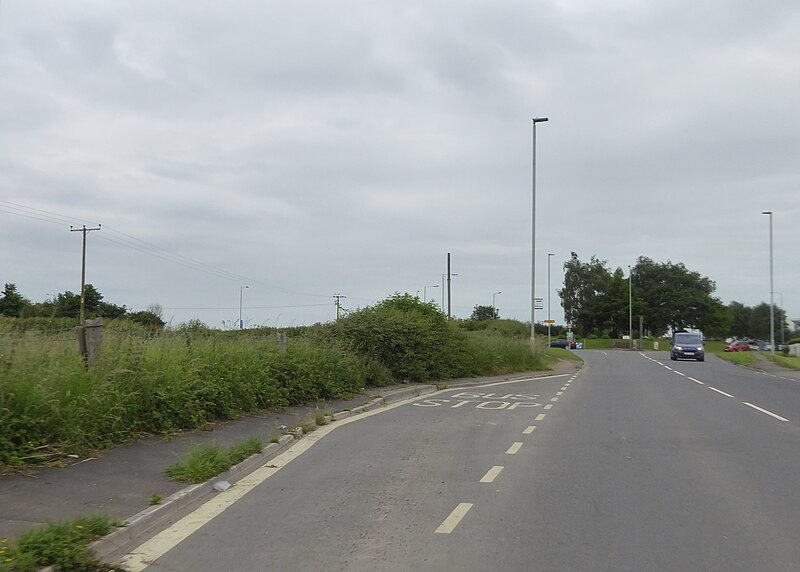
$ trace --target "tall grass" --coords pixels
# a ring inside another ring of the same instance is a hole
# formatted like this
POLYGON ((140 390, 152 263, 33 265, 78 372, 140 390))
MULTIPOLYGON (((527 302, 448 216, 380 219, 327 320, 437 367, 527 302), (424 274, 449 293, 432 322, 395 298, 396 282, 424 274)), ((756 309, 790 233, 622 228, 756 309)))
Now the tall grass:
POLYGON ((203 428, 209 422, 234 418, 248 412, 322 400, 348 398, 370 385, 380 386, 399 381, 421 381, 529 370, 546 369, 543 349, 532 355, 527 338, 517 335, 523 328, 507 326, 466 332, 429 306, 409 297, 398 297, 343 320, 338 325, 318 326, 296 333, 280 348, 273 332, 217 332, 202 328, 159 332, 109 322, 104 329, 103 346, 96 361, 87 367, 78 353, 75 332, 45 328, 15 328, 0 318, 0 471, 16 466, 44 462, 116 444, 149 433, 163 434, 185 429, 203 428))

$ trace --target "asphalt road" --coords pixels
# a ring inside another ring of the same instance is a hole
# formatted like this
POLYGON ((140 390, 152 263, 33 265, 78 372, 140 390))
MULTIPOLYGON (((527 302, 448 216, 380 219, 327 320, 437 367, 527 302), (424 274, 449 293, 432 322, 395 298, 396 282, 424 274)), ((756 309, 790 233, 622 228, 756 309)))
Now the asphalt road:
POLYGON ((129 555, 127 562, 132 570, 199 571, 323 570, 386 571, 691 570, 760 571, 799 570, 800 562, 800 383, 750 372, 708 355, 706 363, 669 361, 667 352, 585 351, 586 366, 580 374, 442 392, 329 426, 301 440, 295 447, 129 555))

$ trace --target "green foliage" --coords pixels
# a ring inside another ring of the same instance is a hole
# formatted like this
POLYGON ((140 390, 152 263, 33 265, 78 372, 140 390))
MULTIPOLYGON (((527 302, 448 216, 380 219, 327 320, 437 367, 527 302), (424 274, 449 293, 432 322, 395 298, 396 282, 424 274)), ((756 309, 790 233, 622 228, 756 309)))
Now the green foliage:
POLYGON ((31 572, 45 566, 53 566, 56 570, 92 572, 107 571, 123 571, 120 567, 104 564, 97 561, 88 549, 88 544, 111 532, 119 524, 102 515, 81 517, 67 523, 54 523, 34 528, 21 536, 16 546, 11 546, 5 538, 0 543, 0 571, 31 572))
POLYGON ((374 306, 353 312, 337 322, 335 328, 336 336, 344 340, 351 349, 385 366, 396 379, 415 382, 430 379, 441 379, 449 374, 451 361, 447 354, 455 340, 454 329, 449 326, 447 319, 432 302, 424 303, 409 294, 397 294, 374 306))
POLYGON ((11 317, 19 317, 22 313, 24 308, 29 302, 18 292, 15 284, 11 283, 6 283, 3 290, 2 294, 0 294, 0 315, 11 317))
POLYGON ((88 369, 78 353, 74 327, 60 328, 75 321, 60 319, 0 317, 0 435, 0 472, 18 466, 55 461, 69 454, 110 446, 146 434, 166 434, 179 430, 204 428, 208 422, 235 418, 248 412, 331 399, 346 399, 368 386, 383 386, 403 380, 422 381, 540 369, 545 367, 541 351, 535 355, 529 350, 529 324, 506 320, 452 322, 447 320, 432 304, 425 304, 413 297, 397 295, 374 307, 355 312, 338 323, 293 330, 284 345, 279 345, 274 331, 224 332, 211 330, 201 322, 191 322, 173 331, 154 331, 126 319, 104 321, 103 346, 97 360, 88 369))
POLYGON ((229 448, 224 448, 215 443, 196 445, 191 448, 183 461, 165 469, 164 474, 172 480, 193 483, 200 483, 224 472, 234 465, 239 463, 250 456, 260 452, 264 447, 262 440, 256 436, 229 448))
POLYGON ((469 320, 477 321, 494 320, 499 319, 499 314, 496 308, 492 306, 480 305, 476 305, 469 320))

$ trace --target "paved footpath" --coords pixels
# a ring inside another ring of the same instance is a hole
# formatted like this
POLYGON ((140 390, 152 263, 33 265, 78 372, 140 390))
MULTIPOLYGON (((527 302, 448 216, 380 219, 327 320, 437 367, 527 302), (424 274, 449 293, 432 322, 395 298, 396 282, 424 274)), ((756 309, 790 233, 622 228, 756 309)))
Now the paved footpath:
MULTIPOLYGON (((167 439, 153 436, 77 459, 70 459, 71 464, 65 468, 45 467, 0 477, 0 538, 14 539, 27 530, 41 523, 67 521, 82 515, 102 514, 131 523, 117 534, 116 545, 104 548, 105 556, 123 549, 125 544, 178 517, 214 494, 212 486, 221 480, 234 482, 291 445, 298 435, 283 435, 277 444, 270 444, 261 455, 253 457, 227 473, 200 485, 189 486, 168 480, 163 474, 164 468, 177 462, 193 445, 212 442, 228 447, 257 435, 267 443, 277 435, 314 417, 315 409, 333 413, 337 419, 398 400, 436 391, 437 385, 401 385, 388 388, 373 388, 349 400, 325 401, 314 405, 293 407, 279 412, 267 412, 213 425, 210 430, 179 434, 167 439), (157 495, 165 501, 159 506, 150 506, 150 497, 157 495)), ((504 376, 451 380, 439 384, 449 387, 466 386, 498 380, 570 373, 581 367, 582 362, 564 360, 556 363, 551 371, 522 373, 504 376)))

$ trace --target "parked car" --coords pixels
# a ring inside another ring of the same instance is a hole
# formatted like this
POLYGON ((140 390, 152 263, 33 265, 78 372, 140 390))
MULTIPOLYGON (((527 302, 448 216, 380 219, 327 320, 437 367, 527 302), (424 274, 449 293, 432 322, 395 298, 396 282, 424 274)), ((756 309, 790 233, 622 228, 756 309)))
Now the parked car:
POLYGON ((679 332, 674 335, 671 343, 670 358, 674 361, 678 359, 693 359, 697 361, 704 361, 704 348, 702 344, 702 338, 700 334, 687 332, 679 332))
POLYGON ((574 340, 570 341, 563 339, 559 339, 550 341, 549 347, 567 349, 568 347, 571 349, 576 349, 576 343, 574 340))
POLYGON ((727 352, 750 351, 750 346, 747 341, 738 340, 740 341, 735 341, 730 344, 724 348, 724 351, 727 352))

